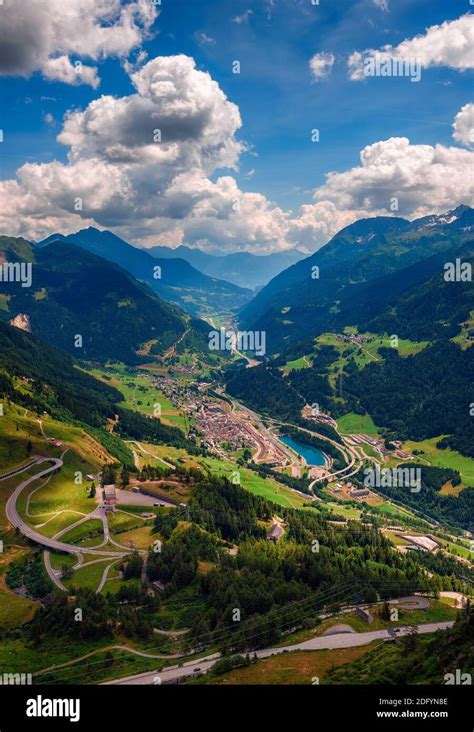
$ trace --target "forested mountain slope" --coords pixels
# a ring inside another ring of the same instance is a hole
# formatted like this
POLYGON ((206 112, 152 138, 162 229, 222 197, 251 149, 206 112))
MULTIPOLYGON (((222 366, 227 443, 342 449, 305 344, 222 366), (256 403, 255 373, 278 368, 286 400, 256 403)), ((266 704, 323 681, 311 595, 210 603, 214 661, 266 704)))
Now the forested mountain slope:
POLYGON ((91 227, 67 236, 56 234, 38 244, 42 247, 54 242, 63 241, 71 243, 117 264, 136 278, 145 283, 165 300, 176 304, 194 316, 211 311, 228 311, 239 308, 252 297, 251 291, 200 272, 187 261, 176 256, 172 258, 155 258, 145 250, 132 246, 111 232, 98 230, 91 227))
POLYGON ((154 353, 162 353, 182 337, 187 330, 192 331, 195 350, 207 349, 207 326, 200 321, 193 321, 176 307, 164 302, 160 297, 115 264, 66 242, 58 242, 39 249, 22 240, 0 237, 0 253, 7 262, 32 262, 32 282, 30 287, 23 287, 17 282, 2 282, 0 293, 1 304, 0 317, 8 321, 20 315, 26 316, 25 323, 32 333, 65 350, 78 358, 95 359, 117 359, 130 363, 138 362, 136 351, 149 340, 155 341, 154 353))
POLYGON ((411 224, 403 219, 381 217, 358 221, 340 232, 324 247, 311 257, 301 261, 272 280, 240 313, 245 328, 266 331, 268 352, 276 353, 288 346, 313 337, 337 325, 369 319, 376 316, 390 294, 396 295, 436 274, 442 274, 445 263, 472 250, 473 233, 472 209, 460 207, 446 216, 411 224))
POLYGON ((115 424, 114 433, 118 438, 147 439, 151 442, 163 442, 180 445, 188 444, 182 432, 177 428, 164 425, 157 419, 149 418, 119 406, 123 396, 118 390, 94 378, 76 366, 71 356, 43 342, 37 337, 0 322, 0 396, 41 414, 45 411, 63 422, 79 423, 94 430, 94 435, 113 451, 114 436, 104 430, 112 420, 115 424))

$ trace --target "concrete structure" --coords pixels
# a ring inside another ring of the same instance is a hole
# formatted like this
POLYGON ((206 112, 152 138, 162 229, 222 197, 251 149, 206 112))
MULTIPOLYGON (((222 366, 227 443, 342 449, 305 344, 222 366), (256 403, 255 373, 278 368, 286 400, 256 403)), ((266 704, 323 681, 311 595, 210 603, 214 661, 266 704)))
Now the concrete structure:
POLYGON ((355 610, 356 614, 362 619, 369 624, 372 624, 373 620, 373 617, 371 613, 366 609, 362 607, 356 607, 355 610))
POLYGON ((364 488, 365 489, 352 489, 350 492, 351 497, 355 498, 356 499, 366 498, 370 497, 371 493, 369 490, 364 488))
POLYGON ((402 538, 408 541, 413 545, 419 549, 427 551, 432 552, 439 548, 439 544, 428 536, 403 535, 402 538))
POLYGON ((182 503, 166 494, 162 493, 150 484, 149 485, 141 484, 138 492, 154 499, 153 505, 157 504, 165 506, 185 507, 187 504, 182 503))

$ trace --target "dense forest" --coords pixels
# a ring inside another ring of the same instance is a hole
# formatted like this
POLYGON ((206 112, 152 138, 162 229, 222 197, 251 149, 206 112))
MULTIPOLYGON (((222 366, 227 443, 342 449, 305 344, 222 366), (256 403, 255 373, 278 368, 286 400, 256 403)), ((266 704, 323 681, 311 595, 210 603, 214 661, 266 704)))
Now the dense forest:
POLYGON ((305 401, 283 376, 277 367, 262 365, 251 369, 243 368, 229 370, 226 377, 226 389, 228 393, 246 403, 251 407, 264 414, 287 420, 294 420, 298 418, 305 401))
POLYGON ((417 590, 436 591, 443 588, 462 587, 463 583, 449 575, 428 577, 416 557, 399 555, 386 539, 372 528, 351 522, 347 528, 331 525, 318 515, 277 507, 222 478, 206 477, 194 487, 188 515, 194 525, 188 529, 173 517, 158 519, 157 527, 165 540, 161 553, 150 552, 148 563, 149 578, 165 583, 164 597, 171 598, 185 587, 197 594, 204 611, 194 614, 190 642, 216 644, 224 650, 243 650, 261 647, 277 641, 286 630, 315 622, 318 607, 353 601, 371 601, 417 590), (286 524, 285 539, 276 544, 266 539, 262 521, 268 521, 277 510, 286 524), (201 561, 211 562, 214 568, 201 575, 197 569, 201 561), (237 556, 229 555, 228 547, 239 544, 237 556))
MULTIPOLYGON (((411 508, 422 515, 442 526, 448 527, 456 531, 462 529, 474 531, 474 490, 467 488, 463 490, 457 495, 440 495, 439 489, 450 480, 453 486, 460 484, 460 474, 456 471, 428 466, 411 462, 400 464, 399 468, 419 469, 421 481, 420 490, 412 492, 409 487, 402 485, 385 485, 383 481, 377 488, 378 492, 395 501, 411 508)), ((363 468, 356 476, 363 481, 363 468)))
MULTIPOLYGON (((311 367, 291 370, 286 376, 282 368, 286 362, 296 355, 294 348, 289 349, 284 355, 251 369, 234 365, 226 369, 225 374, 226 388, 229 394, 241 400, 262 413, 297 425, 314 429, 314 423, 308 422, 302 417, 301 412, 305 404, 316 405, 322 412, 331 412, 334 417, 357 408, 357 401, 354 396, 350 405, 346 394, 347 403, 343 404, 340 397, 328 381, 330 366, 338 359, 338 351, 331 346, 320 346, 313 352, 311 357, 313 362, 311 367)), ((317 430, 336 441, 340 441, 340 437, 334 429, 326 425, 318 424, 317 430)), ((314 343, 307 343, 305 347, 306 354, 314 349, 314 343)))
MULTIPOLYGON (((136 352, 145 342, 153 340, 163 353, 184 334, 186 327, 185 315, 178 308, 163 301, 146 286, 140 283, 118 266, 78 247, 65 242, 56 242, 40 249, 32 247, 28 258, 34 261, 34 287, 20 289, 13 283, 2 283, 2 292, 9 297, 7 308, 0 310, 0 319, 7 320, 19 313, 27 313, 33 334, 80 359, 118 360, 134 365, 144 360, 136 352), (81 335, 81 346, 77 347, 77 334, 81 335)), ((0 250, 11 256, 12 239, 0 236, 0 250)), ((199 338, 200 350, 203 350, 203 338, 199 338)))
MULTIPOLYGON (((403 338, 407 338, 416 341, 435 341, 441 336, 445 339, 455 337, 460 332, 460 324, 470 319, 470 314, 474 309, 474 289, 471 282, 446 282, 442 274, 443 260, 437 257, 436 262, 438 273, 424 282, 418 283, 400 296, 389 298, 383 309, 372 318, 355 320, 361 332, 392 333, 403 334, 403 338)), ((463 262, 473 262, 472 254, 465 256, 462 252, 458 252, 463 262)), ((406 272, 401 272, 399 278, 406 277, 406 272)))
POLYGON ((353 362, 347 365, 344 389, 348 396, 356 398, 364 410, 369 413, 377 424, 385 426, 398 435, 398 439, 410 439, 419 440, 444 435, 448 436, 440 443, 440 447, 448 446, 464 454, 474 457, 474 420, 471 414, 472 392, 472 382, 474 371, 474 348, 463 350, 450 341, 439 341, 415 355, 403 358, 393 349, 380 349, 384 362, 372 363, 359 371, 353 362))

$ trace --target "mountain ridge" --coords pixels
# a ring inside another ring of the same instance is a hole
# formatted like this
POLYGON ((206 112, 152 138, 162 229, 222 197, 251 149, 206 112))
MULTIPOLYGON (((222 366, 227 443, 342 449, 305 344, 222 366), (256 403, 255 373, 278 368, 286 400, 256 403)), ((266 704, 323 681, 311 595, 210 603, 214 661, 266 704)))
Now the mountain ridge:
POLYGON ((440 268, 448 256, 453 257, 462 250, 463 245, 472 239, 472 209, 461 207, 455 210, 460 214, 447 223, 441 218, 442 222, 425 229, 426 221, 414 229, 413 224, 403 219, 386 217, 360 220, 343 229, 324 247, 308 258, 297 263, 277 276, 240 311, 241 322, 246 329, 266 330, 270 353, 276 353, 289 344, 308 337, 313 333, 317 335, 328 326, 349 292, 369 290, 370 284, 415 266, 438 256, 440 268))
POLYGON ((307 255, 295 249, 263 255, 254 254, 250 252, 235 252, 227 254, 223 252, 216 253, 208 253, 196 248, 181 245, 171 250, 164 246, 156 246, 146 250, 153 256, 159 258, 170 258, 174 256, 179 256, 207 275, 220 278, 241 287, 257 290, 266 284, 281 271, 307 255))
POLYGON ((129 363, 137 363, 141 360, 136 352, 145 342, 154 341, 154 352, 161 355, 190 329, 202 351, 207 345, 205 338, 206 325, 181 312, 177 306, 165 302, 146 285, 138 282, 127 272, 115 264, 67 241, 53 241, 47 246, 38 248, 23 241, 0 236, 0 251, 4 260, 32 263, 32 286, 23 288, 15 282, 3 282, 0 318, 10 320, 20 315, 28 315, 31 331, 37 336, 77 357, 102 360, 117 359, 129 363))
POLYGON ((230 311, 240 307, 251 298, 253 292, 216 278, 212 278, 200 272, 184 259, 176 258, 155 258, 145 250, 133 246, 108 230, 100 231, 92 226, 69 235, 54 234, 36 245, 41 249, 55 242, 69 242, 112 262, 126 270, 138 280, 145 283, 160 296, 167 301, 177 305, 192 315, 198 317, 208 311, 230 311))

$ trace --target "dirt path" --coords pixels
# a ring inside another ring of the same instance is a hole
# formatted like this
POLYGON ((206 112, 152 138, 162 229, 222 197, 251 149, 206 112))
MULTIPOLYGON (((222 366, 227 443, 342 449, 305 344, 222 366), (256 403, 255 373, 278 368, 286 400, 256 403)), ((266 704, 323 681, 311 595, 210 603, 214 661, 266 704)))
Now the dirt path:
POLYGON ((145 448, 140 443, 136 441, 131 441, 133 442, 129 444, 135 444, 141 452, 145 454, 162 463, 171 469, 175 469, 174 465, 166 461, 162 458, 154 454, 145 448))
POLYGON ((128 652, 134 655, 146 658, 156 659, 175 660, 189 654, 158 655, 152 654, 137 650, 131 647, 122 645, 110 645, 90 652, 84 655, 60 664, 53 665, 40 670, 34 673, 33 676, 36 677, 54 670, 56 670, 74 665, 101 653, 105 653, 109 651, 118 650, 128 652))
POLYGON ((176 354, 176 349, 184 339, 189 332, 190 332, 190 328, 187 328, 180 338, 166 351, 163 357, 164 360, 176 354))
POLYGON ((108 574, 113 565, 117 563, 117 561, 121 561, 122 560, 117 560, 113 562, 112 562, 106 566, 103 573, 100 581, 98 586, 96 590, 96 594, 99 594, 103 588, 108 578, 108 574))

